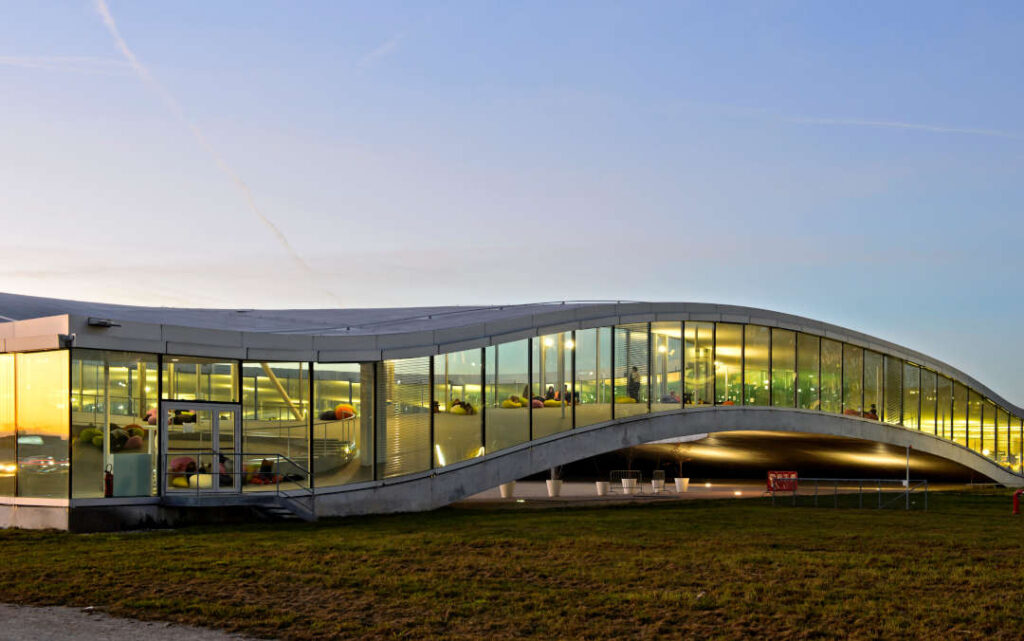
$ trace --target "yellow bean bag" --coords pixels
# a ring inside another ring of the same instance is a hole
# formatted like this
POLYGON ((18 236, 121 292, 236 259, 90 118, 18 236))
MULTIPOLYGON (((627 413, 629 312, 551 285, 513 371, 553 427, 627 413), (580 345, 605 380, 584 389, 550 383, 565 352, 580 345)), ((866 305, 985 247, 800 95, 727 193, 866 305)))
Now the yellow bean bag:
POLYGON ((552 399, 548 399, 544 401, 544 406, 547 407, 557 407, 561 406, 562 403, 560 401, 552 399))
POLYGON ((637 400, 631 397, 618 397, 615 402, 618 404, 632 404, 637 403, 637 400))
POLYGON ((201 489, 212 489, 214 486, 214 475, 210 474, 194 474, 189 480, 189 487, 201 489))
POLYGON ((460 405, 452 407, 449 411, 449 413, 459 415, 463 415, 468 414, 466 410, 463 406, 460 405))
POLYGON ((510 400, 506 400, 502 402, 501 407, 506 409, 513 408, 520 408, 523 406, 510 400))
POLYGON ((172 487, 179 488, 188 488, 189 484, 188 480, 184 477, 179 476, 171 479, 170 484, 172 487))

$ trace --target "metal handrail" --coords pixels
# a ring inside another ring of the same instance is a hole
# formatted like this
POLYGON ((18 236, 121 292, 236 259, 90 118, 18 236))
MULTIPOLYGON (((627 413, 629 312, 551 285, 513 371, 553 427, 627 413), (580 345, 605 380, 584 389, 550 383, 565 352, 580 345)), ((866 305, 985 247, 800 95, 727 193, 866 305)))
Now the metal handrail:
MULTIPOLYGON (((206 471, 179 472, 170 470, 170 458, 183 456, 196 458, 197 467, 205 456, 209 458, 212 465, 214 457, 224 457, 237 461, 247 458, 275 459, 278 468, 282 462, 287 462, 291 467, 289 472, 301 476, 300 480, 285 479, 280 470, 273 472, 274 480, 273 494, 291 499, 295 497, 282 493, 281 485, 282 481, 293 484, 295 489, 301 491, 301 498, 310 500, 310 510, 315 509, 314 492, 310 486, 311 478, 310 471, 286 455, 274 452, 217 451, 210 449, 192 449, 178 448, 163 453, 163 463, 165 487, 170 487, 168 482, 172 476, 192 476, 202 474, 207 474, 215 478, 229 474, 233 478, 253 473, 249 470, 241 469, 206 471)), ((176 488, 172 494, 183 494, 187 491, 194 490, 196 497, 211 497, 245 493, 240 482, 237 487, 233 479, 231 490, 223 490, 218 486, 205 488, 197 481, 194 488, 176 488)))

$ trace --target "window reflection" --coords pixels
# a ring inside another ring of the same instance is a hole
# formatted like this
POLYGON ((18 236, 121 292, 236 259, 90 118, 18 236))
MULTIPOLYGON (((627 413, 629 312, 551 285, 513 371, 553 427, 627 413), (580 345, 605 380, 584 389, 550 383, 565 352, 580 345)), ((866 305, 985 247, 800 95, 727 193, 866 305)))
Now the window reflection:
POLYGON ((611 352, 611 328, 592 328, 575 332, 576 368, 578 403, 575 408, 575 426, 580 427, 605 422, 611 420, 612 389, 611 352))
POLYGON ((771 339, 770 328, 754 325, 744 325, 744 405, 766 406, 770 405, 771 383, 770 359, 771 339))
POLYGON ((482 436, 482 387, 481 378, 483 353, 480 348, 434 356, 434 436, 435 444, 434 461, 436 466, 446 465, 485 454, 482 436))
POLYGON ((686 379, 685 400, 686 405, 703 405, 714 404, 714 398, 715 372, 713 363, 714 359, 714 324, 709 322, 687 322, 684 327, 685 355, 684 363, 686 379))
POLYGON ((431 417, 429 372, 430 357, 386 361, 382 363, 384 400, 383 417, 378 438, 378 478, 384 478, 428 470, 432 463, 431 440, 431 417))
POLYGON ((114 478, 113 497, 153 496, 158 492, 156 474, 159 453, 158 398, 158 367, 155 355, 110 351, 76 349, 72 351, 71 379, 73 498, 104 497, 104 472, 109 465, 114 478))
POLYGON ((312 452, 314 479, 317 486, 337 485, 373 480, 374 378, 374 363, 314 363, 313 416, 313 439, 312 452))
POLYGON ((715 383, 716 405, 741 405, 743 396, 742 359, 743 325, 724 323, 717 323, 715 339, 715 383))
POLYGON ((17 435, 17 495, 23 497, 68 498, 69 440, 69 352, 64 350, 45 352, 16 354, 16 413, 17 435))
POLYGON ((651 337, 653 370, 651 374, 652 385, 651 398, 652 412, 682 409, 683 392, 682 385, 682 324, 678 322, 658 322, 651 325, 651 337))
POLYGON ((238 402, 238 364, 234 361, 226 361, 218 359, 180 356, 165 356, 163 360, 162 382, 163 398, 171 400, 196 400, 216 402, 238 402))
POLYGON ((487 408, 485 417, 486 425, 486 452, 494 452, 530 440, 529 377, 528 365, 529 343, 528 339, 488 347, 485 352, 487 408))

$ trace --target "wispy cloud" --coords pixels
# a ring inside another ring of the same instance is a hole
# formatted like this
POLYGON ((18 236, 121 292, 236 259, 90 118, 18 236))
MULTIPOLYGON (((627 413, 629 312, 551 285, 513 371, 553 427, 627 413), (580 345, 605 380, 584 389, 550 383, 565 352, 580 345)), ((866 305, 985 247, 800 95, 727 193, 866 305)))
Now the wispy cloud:
POLYGON ((0 56, 0 66, 4 66, 78 73, 106 75, 111 75, 127 73, 131 71, 130 65, 122 60, 107 58, 72 56, 0 56))
POLYGON ((405 37, 405 33, 399 33, 387 40, 365 55, 357 62, 356 66, 361 70, 365 69, 378 60, 393 54, 398 50, 401 43, 405 37))
MULTIPOLYGON (((305 272, 316 280, 316 274, 288 240, 284 234, 259 208, 249 187, 213 146, 200 128, 187 118, 181 105, 165 87, 156 79, 128 46, 121 34, 105 0, 95 0, 95 7, 116 45, 137 75, 158 95, 168 108, 192 133, 200 145, 214 161, 217 166, 227 175, 241 192, 250 210, 273 235, 301 270, 305 272)), ((324 288, 325 293, 337 300, 336 295, 324 288)))
POLYGON ((801 117, 785 118, 786 122, 801 124, 852 127, 863 127, 910 130, 937 133, 981 136, 1001 138, 1013 140, 1024 140, 1024 134, 1000 130, 980 128, 956 127, 894 121, 801 117))

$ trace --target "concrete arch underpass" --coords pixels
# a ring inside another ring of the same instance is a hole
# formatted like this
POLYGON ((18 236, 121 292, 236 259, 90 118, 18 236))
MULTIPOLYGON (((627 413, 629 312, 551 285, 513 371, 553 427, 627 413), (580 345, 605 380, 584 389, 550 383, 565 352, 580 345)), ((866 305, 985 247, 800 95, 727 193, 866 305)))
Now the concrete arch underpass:
POLYGON ((1024 478, 1009 471, 976 452, 937 436, 876 421, 841 415, 824 414, 818 411, 761 407, 719 407, 711 406, 617 420, 560 433, 525 443, 493 454, 425 472, 361 486, 326 488, 317 492, 317 510, 322 517, 372 513, 428 510, 444 506, 498 485, 583 459, 629 447, 672 438, 735 431, 768 431, 835 436, 864 440, 902 448, 908 445, 914 450, 952 461, 1010 487, 1024 487, 1024 478))

